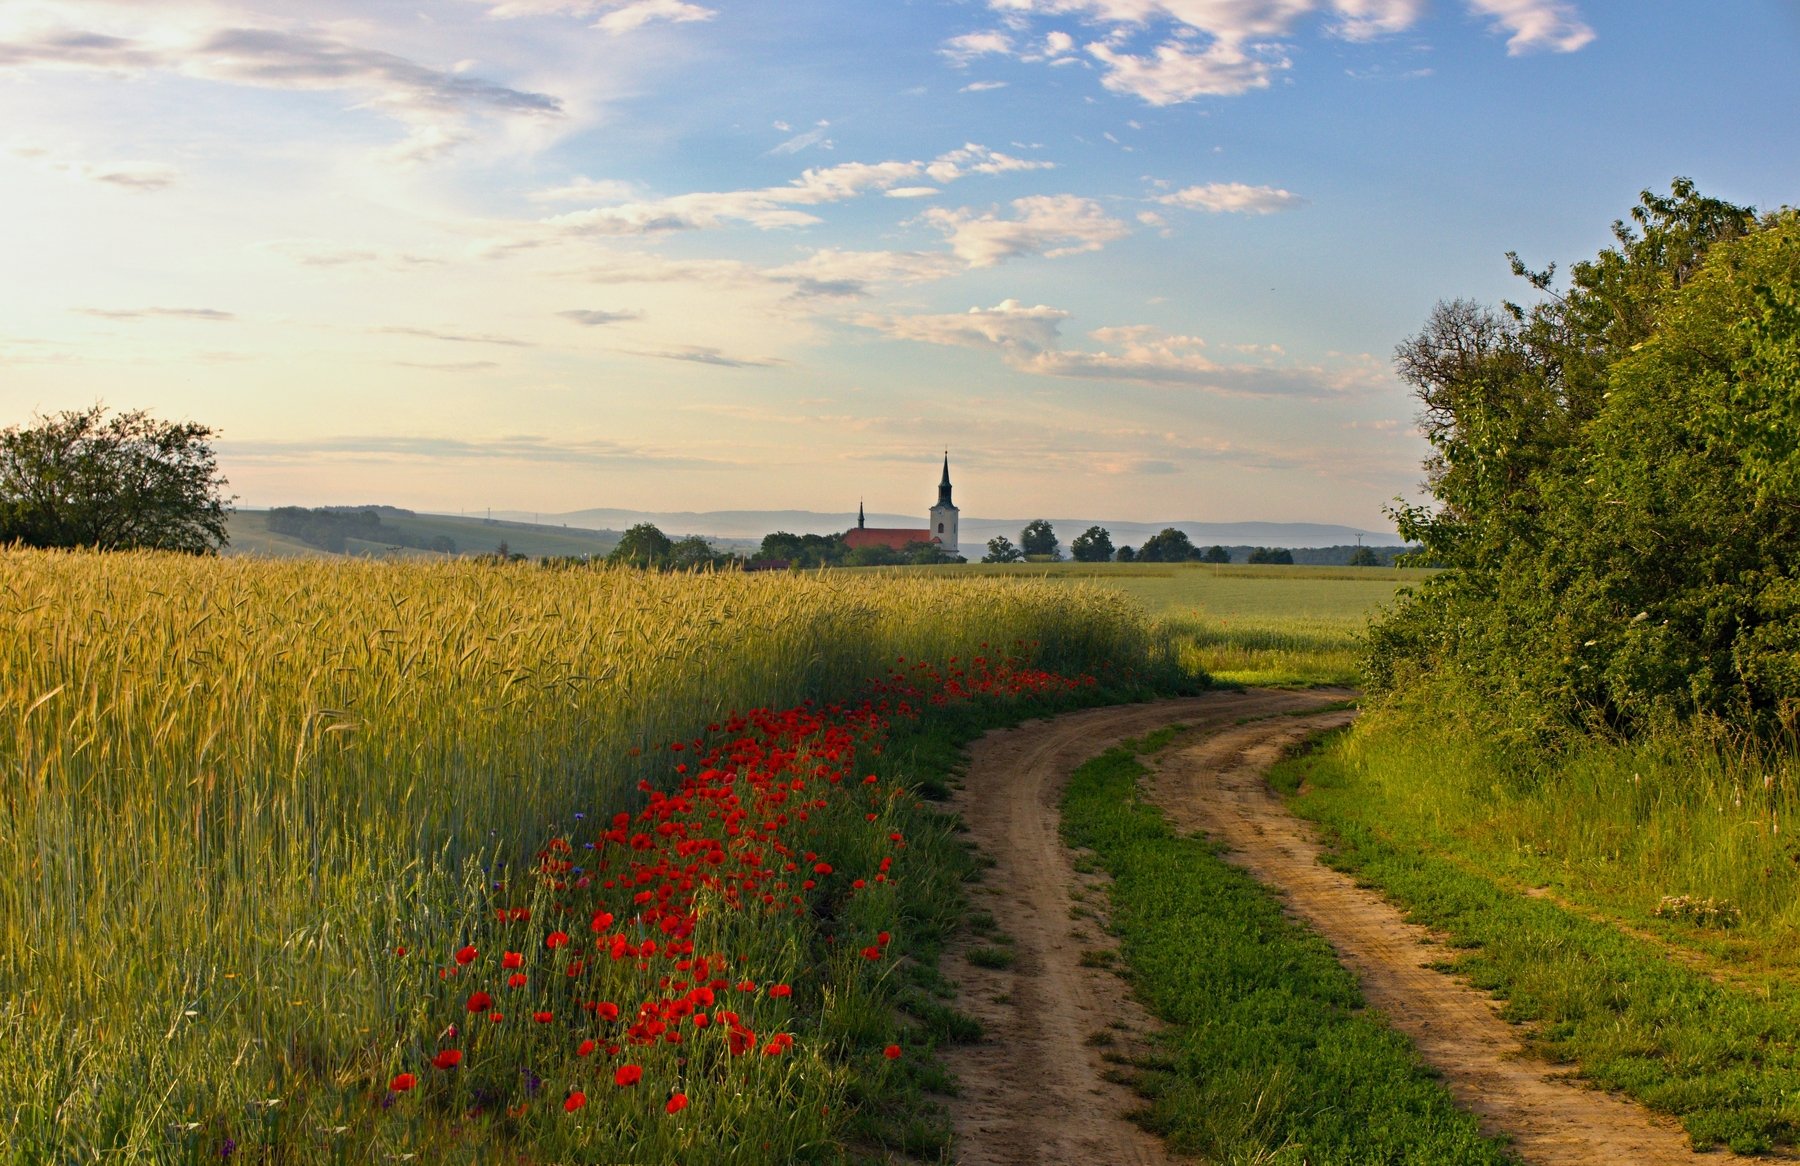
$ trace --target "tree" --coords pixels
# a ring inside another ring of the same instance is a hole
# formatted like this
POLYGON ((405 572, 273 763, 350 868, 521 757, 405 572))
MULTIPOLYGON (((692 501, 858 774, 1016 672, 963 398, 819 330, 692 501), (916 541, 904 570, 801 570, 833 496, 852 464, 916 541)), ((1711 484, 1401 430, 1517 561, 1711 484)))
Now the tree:
POLYGON ((37 425, 0 430, 0 544, 17 542, 40 547, 145 548, 200 554, 215 554, 226 542, 230 501, 210 443, 216 432, 203 424, 158 421, 141 410, 107 416, 105 407, 97 404, 87 409, 37 418, 37 425))
POLYGON ((1231 560, 1230 553, 1223 546, 1214 544, 1200 555, 1200 561, 1210 564, 1228 564, 1231 560))
POLYGON ((1359 567, 1365 566, 1372 567, 1381 565, 1380 559, 1372 548, 1359 545, 1351 555, 1347 565, 1359 567))
POLYGON ((1011 563, 1023 561, 1024 553, 1003 535, 989 539, 987 545, 987 552, 982 559, 982 563, 1011 563))
POLYGON ((1113 556, 1114 548, 1108 531, 1098 526, 1092 526, 1081 535, 1077 536, 1071 545, 1071 551, 1075 560, 1082 562, 1108 562, 1113 556))
POLYGON ((1251 564, 1266 565, 1293 565, 1293 557, 1290 549, 1257 547, 1251 550, 1246 561, 1251 564))
POLYGON ((629 528, 607 558, 608 564, 633 566, 641 568, 660 568, 667 563, 675 544, 652 523, 640 523, 629 528))
POLYGON ((667 565, 671 570, 684 571, 694 571, 718 565, 723 557, 719 555, 708 540, 698 535, 690 535, 672 543, 668 552, 667 565))
POLYGON ((1137 550, 1127 544, 1118 548, 1116 555, 1117 562, 1132 562, 1136 560, 1138 556, 1137 550))
POLYGON ((1060 558, 1059 543, 1051 524, 1046 519, 1033 519, 1021 532, 1020 548, 1026 557, 1043 556, 1054 560, 1060 558))
POLYGON ((1139 562, 1183 562, 1197 557, 1197 552, 1186 533, 1176 528, 1165 528, 1157 534, 1147 539, 1136 555, 1139 562))

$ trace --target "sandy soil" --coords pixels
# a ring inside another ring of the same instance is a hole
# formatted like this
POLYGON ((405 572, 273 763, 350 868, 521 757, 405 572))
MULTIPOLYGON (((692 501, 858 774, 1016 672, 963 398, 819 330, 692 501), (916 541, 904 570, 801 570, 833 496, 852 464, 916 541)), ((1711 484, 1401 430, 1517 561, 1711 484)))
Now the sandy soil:
POLYGON ((962 1007, 983 1021, 988 1038, 950 1057, 963 1091, 952 1107, 959 1162, 971 1166, 1108 1162, 1146 1164, 1177 1160, 1126 1116, 1140 1104, 1128 1088, 1109 1082, 1106 1053, 1127 1050, 1154 1026, 1108 971, 1083 965, 1082 953, 1111 946, 1087 911, 1100 906, 1095 879, 1078 875, 1058 835, 1058 798, 1070 771, 1116 742, 1177 723, 1190 727, 1177 746, 1157 757, 1147 791, 1182 830, 1203 830, 1231 847, 1230 859, 1282 892, 1290 912, 1320 930, 1361 982, 1366 999, 1417 1045, 1457 1098, 1490 1132, 1505 1133, 1526 1162, 1555 1166, 1727 1162, 1730 1154, 1695 1155, 1679 1128, 1618 1097, 1589 1089, 1533 1059, 1488 996, 1427 967, 1443 958, 1443 949, 1378 896, 1318 862, 1319 849, 1308 826, 1288 813, 1262 780, 1268 766, 1311 733, 1349 720, 1349 712, 1305 713, 1345 694, 1250 691, 1076 713, 989 734, 975 745, 958 806, 976 842, 996 862, 975 898, 1015 941, 1016 963, 1000 971, 971 966, 958 949, 945 968, 963 987, 962 1007))

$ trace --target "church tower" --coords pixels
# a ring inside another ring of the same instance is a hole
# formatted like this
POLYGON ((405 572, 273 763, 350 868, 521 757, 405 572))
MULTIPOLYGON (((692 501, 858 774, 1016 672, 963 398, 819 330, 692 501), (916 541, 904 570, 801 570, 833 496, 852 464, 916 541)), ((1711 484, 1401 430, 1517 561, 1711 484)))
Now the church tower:
POLYGON ((952 488, 948 465, 948 456, 946 450, 942 476, 938 490, 938 502, 930 511, 930 525, 931 537, 937 541, 947 553, 958 554, 958 523, 959 509, 952 503, 952 488))

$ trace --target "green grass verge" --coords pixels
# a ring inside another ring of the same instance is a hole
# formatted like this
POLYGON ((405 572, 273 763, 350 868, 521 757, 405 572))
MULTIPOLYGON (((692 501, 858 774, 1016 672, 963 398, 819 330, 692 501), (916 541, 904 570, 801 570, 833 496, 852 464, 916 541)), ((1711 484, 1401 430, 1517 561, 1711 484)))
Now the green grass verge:
POLYGON ((1221 1161, 1320 1166, 1337 1163, 1502 1163, 1512 1160, 1498 1142, 1481 1136, 1474 1118, 1458 1109, 1406 1040, 1364 1010, 1354 978, 1338 964, 1323 939, 1286 918, 1276 900, 1249 876, 1222 861, 1216 847, 1199 838, 1176 836, 1158 811, 1137 799, 1136 781, 1145 771, 1131 746, 1113 749, 1075 772, 1063 801, 1063 830, 1070 844, 1093 849, 1097 863, 1112 876, 1113 919, 1135 993, 1172 1027, 1158 1037, 1162 1052, 1139 1081, 1151 1104, 1144 1122, 1178 1149, 1221 1161))
MULTIPOLYGON (((1671 960, 1666 945, 1639 938, 1547 899, 1526 897, 1482 871, 1479 840, 1461 838, 1409 781, 1400 781, 1354 732, 1319 751, 1278 766, 1272 779, 1279 789, 1305 788, 1291 806, 1325 826, 1334 848, 1333 863, 1402 904, 1414 920, 1447 933, 1455 950, 1446 967, 1505 1000, 1507 1018, 1528 1023, 1539 1050, 1553 1061, 1573 1064, 1582 1076, 1603 1087, 1618 1089, 1681 1120, 1698 1149, 1723 1144, 1744 1153, 1800 1142, 1800 989, 1773 978, 1753 989, 1727 985, 1671 960)), ((1425 779, 1451 762, 1422 768, 1425 779)), ((1453 806, 1461 794, 1448 789, 1444 800, 1453 806)), ((1506 800, 1492 789, 1489 805, 1506 800)))

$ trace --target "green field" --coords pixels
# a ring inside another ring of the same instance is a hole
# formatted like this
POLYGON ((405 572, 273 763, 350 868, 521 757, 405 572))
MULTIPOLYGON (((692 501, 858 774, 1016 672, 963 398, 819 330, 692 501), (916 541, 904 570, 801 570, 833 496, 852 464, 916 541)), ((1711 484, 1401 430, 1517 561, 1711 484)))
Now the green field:
MULTIPOLYGON (((618 532, 435 514, 400 514, 384 510, 382 523, 423 540, 442 535, 454 541, 459 555, 492 554, 503 541, 510 551, 531 557, 604 556, 618 543, 618 532)), ((297 557, 334 557, 330 552, 268 529, 266 510, 236 510, 230 517, 226 556, 297 557)), ((418 549, 352 540, 345 553, 350 557, 403 558, 437 558, 442 556, 418 549)))
POLYGON ((1420 582, 1432 573, 1421 569, 1181 564, 1058 564, 981 565, 923 569, 949 573, 1034 577, 1056 582, 1084 582, 1116 589, 1132 597, 1156 622, 1158 633, 1172 645, 1185 665, 1225 683, 1279 686, 1358 683, 1360 638, 1371 617, 1406 587, 1420 582))

